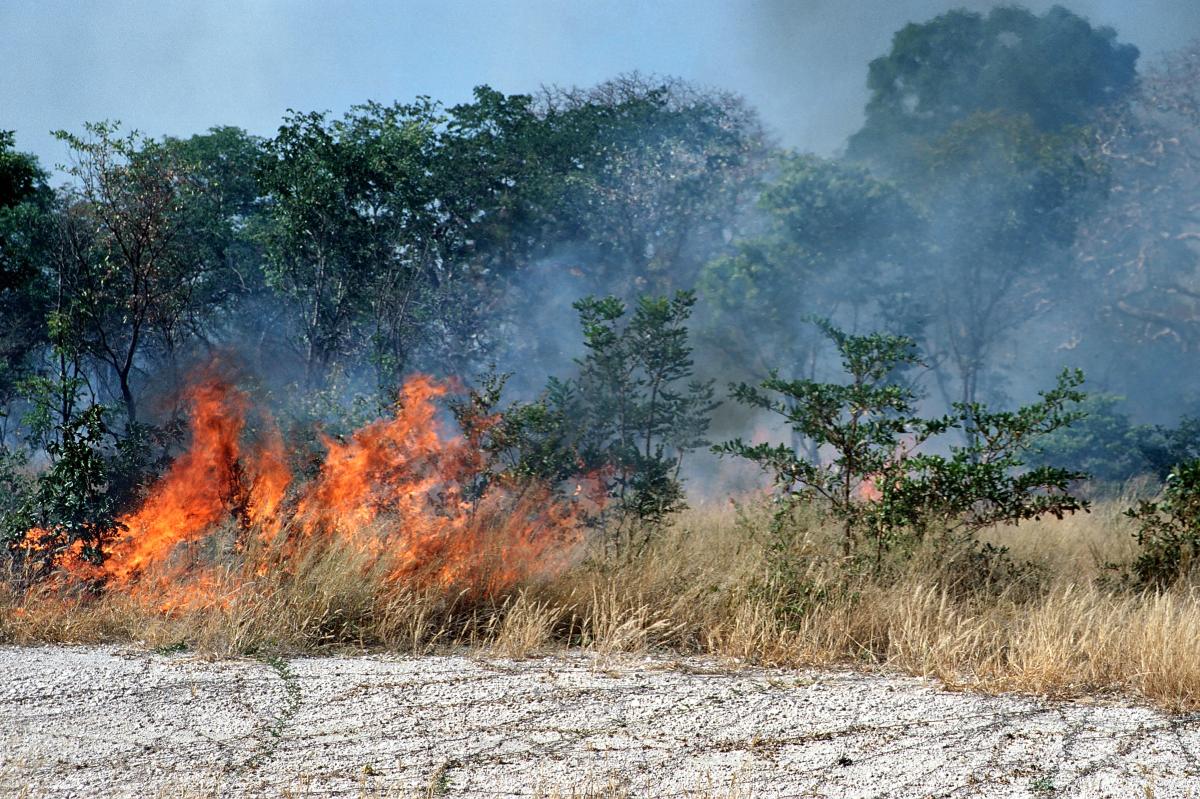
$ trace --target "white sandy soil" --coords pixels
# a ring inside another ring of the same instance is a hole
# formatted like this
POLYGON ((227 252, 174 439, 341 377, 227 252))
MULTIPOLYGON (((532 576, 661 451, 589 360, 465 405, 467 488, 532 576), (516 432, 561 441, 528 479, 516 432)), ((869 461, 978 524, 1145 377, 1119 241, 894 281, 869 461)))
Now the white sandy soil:
POLYGON ((159 655, 113 647, 0 648, 0 795, 38 797, 445 796, 449 797, 584 796, 608 790, 627 796, 882 797, 1200 797, 1200 716, 1170 716, 1145 707, 952 693, 918 679, 844 673, 722 668, 708 661, 649 658, 599 659, 577 655, 518 661, 472 656, 400 657, 375 656, 207 662, 186 654, 159 655))

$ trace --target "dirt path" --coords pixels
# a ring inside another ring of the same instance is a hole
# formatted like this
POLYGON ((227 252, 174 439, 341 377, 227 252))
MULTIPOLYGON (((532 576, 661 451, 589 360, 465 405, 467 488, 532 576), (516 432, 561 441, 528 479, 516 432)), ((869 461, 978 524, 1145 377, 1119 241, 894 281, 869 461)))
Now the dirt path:
POLYGON ((1055 703, 944 692, 918 680, 835 673, 752 670, 726 673, 704 662, 631 659, 604 661, 575 656, 519 662, 461 657, 358 657, 209 663, 184 655, 161 656, 110 648, 0 648, 0 794, 32 797, 347 796, 585 796, 616 787, 608 796, 905 797, 943 796, 1200 797, 1200 717, 1169 717, 1145 708, 1055 703))

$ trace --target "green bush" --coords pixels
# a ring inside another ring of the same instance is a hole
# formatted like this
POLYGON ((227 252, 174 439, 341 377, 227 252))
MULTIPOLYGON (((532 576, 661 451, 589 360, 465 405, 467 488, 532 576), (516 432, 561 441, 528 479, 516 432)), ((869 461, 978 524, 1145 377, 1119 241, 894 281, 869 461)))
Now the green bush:
POLYGON ((1073 423, 1080 415, 1069 407, 1082 400, 1080 372, 1063 372, 1055 388, 1042 394, 1039 401, 1011 412, 995 412, 978 403, 954 404, 952 413, 935 419, 916 416, 917 392, 901 379, 904 369, 921 364, 912 338, 884 334, 850 335, 825 322, 818 323, 837 349, 849 379, 846 383, 823 383, 808 379, 786 380, 774 375, 757 386, 733 385, 734 396, 742 403, 780 415, 809 452, 827 451, 830 459, 803 457, 790 445, 747 444, 739 439, 716 446, 717 452, 749 459, 771 474, 782 501, 778 523, 787 524, 797 503, 817 503, 842 524, 844 555, 871 558, 877 568, 896 543, 919 541, 935 530, 961 542, 987 526, 1050 515, 1059 517, 1087 507, 1087 503, 1071 494, 1070 485, 1084 474, 1048 465, 1026 467, 1024 456, 1036 441, 1073 423), (951 431, 968 432, 966 446, 948 442, 951 431), (937 447, 947 454, 926 454, 920 449, 937 447))
POLYGON ((1151 428, 1133 425, 1128 416, 1119 409, 1125 398, 1109 394, 1088 395, 1075 409, 1081 414, 1080 418, 1068 427, 1061 428, 1042 437, 1031 449, 1028 462, 1034 465, 1065 464, 1076 470, 1088 473, 1095 480, 1110 484, 1121 484, 1133 478, 1155 472, 1154 467, 1142 451, 1150 442, 1151 428))
POLYGON ((1131 565, 1129 577, 1138 586, 1148 588, 1165 588, 1192 573, 1200 553, 1200 459, 1178 465, 1168 476, 1162 498, 1157 501, 1143 501, 1126 511, 1126 515, 1139 523, 1136 535, 1139 552, 1131 565))
POLYGON ((1164 481, 1172 474, 1179 465, 1194 461, 1200 460, 1200 418, 1185 415, 1174 428, 1159 426, 1140 428, 1141 432, 1138 442, 1138 447, 1141 455, 1148 465, 1148 470, 1164 481))
POLYGON ((108 434, 102 406, 94 406, 59 428, 59 436, 48 443, 46 449, 52 463, 30 483, 25 481, 23 495, 3 517, 3 537, 19 557, 34 564, 44 573, 69 549, 77 549, 79 558, 98 564, 103 561, 105 546, 121 532, 116 518, 117 502, 111 489, 115 462, 105 451, 105 439, 108 434))

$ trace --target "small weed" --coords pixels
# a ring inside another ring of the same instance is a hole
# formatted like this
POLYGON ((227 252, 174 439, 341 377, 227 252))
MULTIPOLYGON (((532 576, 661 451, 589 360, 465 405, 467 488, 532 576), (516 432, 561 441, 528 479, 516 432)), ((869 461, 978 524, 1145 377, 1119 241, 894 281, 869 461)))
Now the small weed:
POLYGON ((1037 795, 1048 796, 1054 795, 1057 790, 1052 780, 1049 776, 1041 776, 1031 780, 1029 787, 1031 792, 1037 795))
POLYGON ((156 646, 152 650, 154 654, 165 656, 187 652, 189 648, 186 641, 181 640, 173 643, 156 646))

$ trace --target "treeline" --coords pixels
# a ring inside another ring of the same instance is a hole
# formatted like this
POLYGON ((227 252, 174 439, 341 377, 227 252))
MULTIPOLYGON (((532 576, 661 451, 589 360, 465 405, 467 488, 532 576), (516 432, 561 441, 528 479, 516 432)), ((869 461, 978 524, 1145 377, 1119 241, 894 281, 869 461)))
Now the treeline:
MULTIPOLYGON (((711 381, 762 380, 775 370, 795 379, 828 379, 834 362, 815 317, 855 333, 882 331, 920 344, 927 368, 917 376, 932 403, 945 408, 1022 400, 1063 366, 1084 367, 1096 388, 1131 399, 1092 407, 1116 420, 1089 428, 1088 436, 1136 427, 1123 413, 1172 424, 1198 385, 1194 371, 1180 368, 1200 341, 1199 201, 1200 49, 1192 48, 1138 74, 1136 48, 1060 7, 1040 15, 1009 6, 988 13, 952 12, 897 32, 890 52, 869 64, 866 119, 839 159, 779 151, 741 98, 675 81, 628 75, 587 90, 549 89, 535 95, 508 95, 480 86, 469 103, 447 107, 433 100, 356 106, 344 114, 290 111, 272 138, 224 126, 185 139, 144 137, 107 121, 56 134, 71 152, 62 187, 6 133, 0 143, 0 437, 9 481, 59 464, 69 447, 104 447, 105 471, 77 478, 118 505, 128 502, 175 450, 183 417, 179 393, 191 365, 231 352, 296 421, 372 414, 415 369, 459 375, 476 384, 494 363, 534 388, 569 366, 536 413, 599 419, 626 406, 607 380, 644 380, 666 363, 696 384, 674 399, 696 420, 714 411, 711 381), (664 346, 660 362, 646 362, 649 338, 621 338, 622 303, 672 295, 637 306, 648 329, 679 332, 692 313, 692 344, 664 346)), ((656 462, 658 482, 679 477, 674 452, 701 446, 706 430, 691 422, 662 439, 668 417, 654 410, 640 444, 629 430, 598 435, 597 453, 619 438, 627 483, 639 478, 638 459, 656 462)), ((1110 439, 1091 445, 1059 430, 1054 454, 1102 460, 1110 439)), ((1134 460, 1104 477, 1119 481, 1147 468, 1134 460)))

